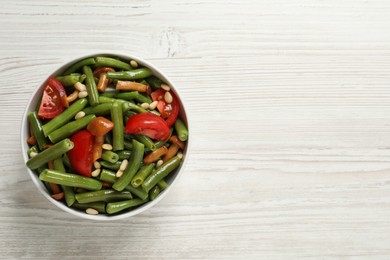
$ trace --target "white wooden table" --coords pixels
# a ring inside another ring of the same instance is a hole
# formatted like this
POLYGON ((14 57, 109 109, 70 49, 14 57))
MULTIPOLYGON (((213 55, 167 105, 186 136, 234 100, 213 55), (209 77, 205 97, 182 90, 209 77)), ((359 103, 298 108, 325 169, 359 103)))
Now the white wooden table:
POLYGON ((0 258, 94 259, 179 258, 204 259, 230 258, 235 259, 350 259, 390 259, 390 2, 385 0, 368 1, 362 0, 299 0, 291 1, 271 0, 251 1, 231 0, 151 1, 1 0, 0 27, 0 258), (22 160, 19 136, 22 113, 32 91, 42 81, 44 76, 65 61, 87 53, 109 50, 138 55, 157 65, 172 78, 185 98, 192 118, 193 149, 186 170, 177 185, 160 204, 141 215, 122 221, 103 223, 82 220, 60 211, 39 194, 26 172, 22 160))

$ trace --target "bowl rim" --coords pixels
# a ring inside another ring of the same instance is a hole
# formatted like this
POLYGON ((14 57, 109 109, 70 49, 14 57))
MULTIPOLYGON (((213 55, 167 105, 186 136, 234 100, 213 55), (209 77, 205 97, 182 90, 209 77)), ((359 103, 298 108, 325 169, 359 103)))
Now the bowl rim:
MULTIPOLYGON (((165 83, 168 83, 171 88, 179 98, 181 105, 181 110, 186 119, 187 127, 190 131, 190 115, 188 111, 185 107, 185 101, 178 91, 176 86, 168 76, 155 66, 148 61, 135 55, 112 51, 104 51, 102 52, 92 52, 85 55, 69 59, 58 66, 57 69, 47 75, 41 83, 33 90, 27 103, 23 114, 20 133, 20 138, 23 160, 25 165, 29 158, 27 154, 28 146, 25 141, 25 138, 28 126, 27 114, 31 111, 29 108, 34 99, 37 94, 37 92, 41 90, 49 77, 56 75, 66 67, 70 66, 76 62, 86 58, 100 56, 116 56, 122 58, 122 59, 135 60, 140 64, 151 69, 153 71, 160 75, 165 83)), ((123 219, 135 216, 149 209, 161 201, 169 192, 178 181, 184 170, 187 163, 190 152, 192 138, 189 136, 185 150, 183 151, 184 159, 178 169, 176 169, 176 175, 168 187, 156 197, 153 201, 149 201, 133 210, 120 214, 112 216, 109 216, 105 214, 90 215, 67 206, 62 202, 53 199, 44 188, 43 184, 35 173, 27 167, 24 166, 33 182, 43 196, 53 204, 64 211, 73 215, 84 219, 100 221, 109 221, 123 219)))

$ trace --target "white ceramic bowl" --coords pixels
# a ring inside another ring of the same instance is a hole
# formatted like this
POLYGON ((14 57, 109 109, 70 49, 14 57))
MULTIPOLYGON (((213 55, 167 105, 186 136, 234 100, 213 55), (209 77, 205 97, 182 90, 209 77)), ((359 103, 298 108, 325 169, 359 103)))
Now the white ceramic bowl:
MULTIPOLYGON (((27 105, 23 115, 21 133, 21 143, 24 162, 26 163, 29 158, 27 154, 29 147, 25 140, 29 135, 27 113, 34 110, 42 94, 46 82, 49 77, 60 75, 67 68, 76 62, 89 57, 103 56, 118 57, 124 61, 135 60, 142 66, 144 66, 152 70, 154 75, 158 77, 171 86, 173 90, 180 100, 180 112, 179 116, 186 124, 190 132, 188 116, 185 109, 183 100, 172 81, 162 72, 157 68, 148 62, 142 59, 132 55, 128 55, 109 52, 110 53, 100 53, 88 55, 74 59, 62 65, 56 70, 43 79, 43 81, 34 91, 27 105)), ((43 183, 39 180, 38 175, 26 167, 29 175, 36 186, 46 199, 64 211, 79 217, 92 220, 114 220, 126 218, 136 215, 155 205, 165 197, 177 181, 179 176, 183 171, 185 165, 188 159, 191 137, 189 136, 185 150, 183 151, 184 159, 180 166, 165 179, 169 185, 169 187, 160 193, 155 200, 146 203, 134 209, 124 213, 111 216, 101 214, 97 215, 89 215, 82 211, 67 207, 63 202, 55 200, 51 197, 43 183)))

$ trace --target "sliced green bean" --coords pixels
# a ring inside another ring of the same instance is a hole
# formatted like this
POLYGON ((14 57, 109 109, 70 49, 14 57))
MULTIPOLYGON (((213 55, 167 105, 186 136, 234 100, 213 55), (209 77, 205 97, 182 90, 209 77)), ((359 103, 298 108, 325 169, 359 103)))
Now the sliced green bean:
POLYGON ((96 57, 95 60, 98 67, 104 66, 111 67, 123 70, 132 70, 132 68, 129 63, 126 63, 122 61, 113 58, 105 57, 96 57))
POLYGON ((111 111, 112 104, 110 103, 103 103, 98 105, 85 108, 82 111, 87 115, 91 114, 95 114, 97 116, 102 116, 109 115, 111 111))
MULTIPOLYGON (((75 201, 75 195, 72 187, 61 185, 61 187, 64 193, 65 200, 67 204, 68 207, 72 206, 75 201)), ((60 171, 61 172, 66 173, 66 171, 63 162, 62 157, 58 157, 58 158, 54 160, 54 170, 60 171)))
POLYGON ((42 127, 43 132, 45 136, 48 136, 50 133, 64 125, 75 116, 78 112, 82 110, 88 103, 87 99, 83 98, 76 101, 68 108, 44 125, 42 127))
POLYGON ((144 145, 141 143, 135 140, 133 140, 133 150, 127 166, 121 177, 114 183, 112 187, 116 190, 121 191, 129 184, 134 176, 137 172, 143 160, 144 150, 144 145))
POLYGON ((90 67, 88 66, 84 66, 83 69, 83 71, 86 76, 86 86, 88 94, 88 99, 91 106, 95 106, 99 104, 99 96, 95 80, 94 80, 92 71, 90 67))
POLYGON ((152 164, 142 166, 133 178, 131 182, 131 185, 136 188, 140 186, 147 177, 152 171, 154 169, 155 165, 154 163, 150 163, 152 164))
POLYGON ((152 201, 158 196, 161 190, 157 184, 156 186, 155 186, 150 190, 149 195, 149 199, 152 201))
POLYGON ((161 191, 166 189, 167 187, 168 189, 168 185, 167 182, 163 179, 157 184, 159 186, 161 191))
POLYGON ((95 209, 96 210, 101 213, 106 213, 105 207, 106 209, 106 203, 104 202, 99 202, 85 203, 83 204, 76 202, 71 206, 73 207, 81 210, 85 210, 89 208, 95 209))
POLYGON ((102 153, 101 159, 102 159, 110 163, 116 163, 119 159, 119 157, 117 153, 107 150, 104 150, 102 153))
POLYGON ((178 138, 182 141, 186 141, 188 138, 188 131, 184 123, 181 119, 177 119, 175 123, 175 128, 178 135, 178 138))
POLYGON ((28 168, 32 169, 32 170, 36 169, 57 158, 72 149, 74 146, 73 141, 72 143, 69 139, 65 139, 60 142, 39 153, 35 156, 29 159, 26 164, 28 168))
POLYGON ((128 102, 128 101, 120 99, 113 98, 105 96, 99 95, 99 102, 102 103, 116 103, 114 102, 120 103, 124 103, 128 102))
POLYGON ((73 187, 83 188, 89 190, 101 190, 102 186, 102 183, 96 179, 84 177, 77 174, 65 173, 58 171, 46 169, 38 176, 41 180, 62 185, 73 187))
MULTIPOLYGON (((100 174, 99 177, 101 181, 104 181, 110 183, 115 183, 116 179, 117 180, 115 172, 110 171, 105 169, 103 169, 100 174)), ((124 188, 129 191, 136 196, 142 199, 143 200, 147 198, 148 197, 148 193, 144 191, 143 191, 141 187, 135 188, 130 184, 124 188)))
POLYGON ((157 77, 153 76, 149 76, 151 77, 147 77, 146 80, 149 84, 153 90, 155 90, 161 87, 161 85, 163 82, 162 80, 157 77))
POLYGON ((95 63, 95 59, 91 57, 92 58, 87 58, 83 60, 77 62, 70 66, 62 75, 67 75, 75 72, 78 71, 84 66, 94 65, 95 63))
POLYGON ((122 162, 123 161, 118 161, 114 163, 110 163, 103 160, 104 161, 99 161, 102 167, 112 170, 116 170, 115 171, 119 170, 120 166, 122 162))
POLYGON ((114 98, 116 94, 115 92, 107 92, 107 89, 106 92, 99 94, 101 96, 112 98, 114 98))
POLYGON ((132 142, 125 140, 124 143, 124 148, 128 150, 133 150, 133 146, 132 142))
POLYGON ((156 147, 153 141, 152 140, 152 139, 147 136, 139 134, 135 135, 134 134, 135 139, 145 145, 145 147, 151 150, 152 151, 156 150, 156 147))
POLYGON ((114 201, 128 200, 133 198, 130 192, 128 191, 124 191, 120 192, 110 189, 106 189, 104 190, 95 191, 89 192, 79 193, 75 195, 76 200, 80 203, 88 203, 92 202, 103 201, 107 202, 114 201))
POLYGON ((121 150, 123 151, 120 151, 117 153, 119 157, 119 160, 129 159, 131 154, 131 151, 125 150, 121 150))
POLYGON ((126 80, 133 80, 140 79, 148 77, 152 75, 152 71, 150 69, 146 68, 141 68, 137 69, 129 71, 113 72, 109 72, 107 73, 107 77, 111 79, 126 80))
POLYGON ((85 74, 74 73, 76 74, 72 74, 63 76, 57 76, 56 79, 61 82, 64 87, 73 87, 75 83, 80 82, 81 82, 84 77, 85 79, 85 74))
POLYGON ((113 135, 113 150, 115 151, 124 149, 124 134, 123 117, 123 113, 122 108, 119 103, 113 103, 111 109, 111 119, 114 124, 114 127, 112 131, 113 135))
POLYGON ((48 141, 45 137, 42 129, 42 125, 39 119, 36 111, 32 112, 31 111, 28 115, 28 119, 30 123, 31 127, 39 148, 41 150, 43 150, 43 148, 48 142, 48 141))
POLYGON ((116 94, 116 96, 115 97, 119 99, 130 100, 136 100, 141 103, 146 103, 150 104, 152 101, 151 99, 141 94, 137 91, 133 91, 131 92, 125 92, 116 94))
POLYGON ((176 169, 179 165, 181 160, 178 156, 174 156, 174 157, 152 172, 142 184, 142 188, 146 191, 148 192, 157 184, 171 172, 176 169))
POLYGON ((51 142, 55 143, 73 134, 86 127, 92 120, 96 118, 96 116, 94 115, 88 115, 80 119, 70 122, 58 129, 48 135, 48 136, 51 141, 51 142))
POLYGON ((129 200, 117 202, 111 202, 107 204, 106 209, 107 213, 109 214, 113 214, 124 210, 129 208, 138 206, 147 202, 149 200, 135 199, 131 199, 133 200, 129 200))

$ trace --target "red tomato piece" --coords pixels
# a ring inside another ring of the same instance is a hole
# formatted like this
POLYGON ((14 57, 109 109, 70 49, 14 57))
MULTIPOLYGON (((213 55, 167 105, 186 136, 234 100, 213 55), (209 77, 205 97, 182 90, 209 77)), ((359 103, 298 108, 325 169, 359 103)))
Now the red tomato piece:
POLYGON ((53 87, 49 85, 45 87, 41 102, 40 107, 38 111, 38 115, 40 118, 47 119, 51 119, 58 115, 59 114, 64 110, 64 108, 60 99, 60 94, 57 89, 53 87))
POLYGON ((165 121, 160 117, 154 114, 150 113, 143 113, 132 116, 127 120, 125 132, 128 134, 142 134, 147 136, 155 140, 166 140, 170 135, 170 131, 169 127, 165 121))
POLYGON ((89 131, 85 130, 81 130, 73 135, 70 139, 74 144, 74 148, 68 152, 68 157, 73 169, 79 174, 87 177, 91 177, 92 167, 93 162, 92 161, 92 153, 94 142, 94 137, 89 131))
POLYGON ((59 92, 62 104, 64 107, 68 107, 69 105, 67 98, 66 92, 62 84, 56 79, 52 77, 50 78, 49 79, 49 86, 51 86, 53 88, 57 89, 58 93, 59 92))
POLYGON ((164 97, 166 91, 164 89, 160 88, 152 93, 151 94, 152 100, 155 101, 157 100, 158 102, 157 108, 161 115, 161 117, 165 119, 167 124, 168 124, 168 127, 172 126, 175 122, 178 116, 179 112, 179 102, 177 96, 172 92, 174 91, 169 91, 172 96, 172 103, 169 103, 171 104, 165 102, 164 97))
POLYGON ((103 136, 113 129, 114 125, 114 123, 109 120, 105 118, 100 116, 91 121, 87 127, 87 130, 91 132, 92 135, 97 136, 103 136))

